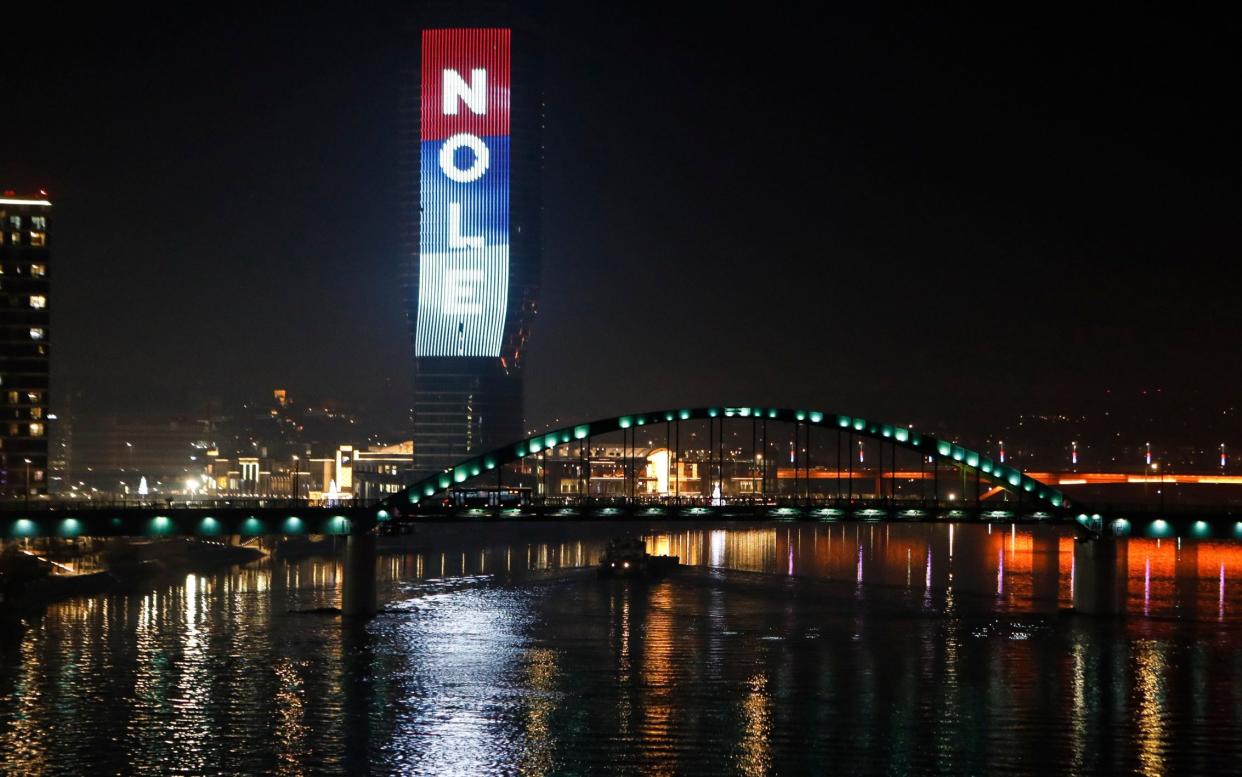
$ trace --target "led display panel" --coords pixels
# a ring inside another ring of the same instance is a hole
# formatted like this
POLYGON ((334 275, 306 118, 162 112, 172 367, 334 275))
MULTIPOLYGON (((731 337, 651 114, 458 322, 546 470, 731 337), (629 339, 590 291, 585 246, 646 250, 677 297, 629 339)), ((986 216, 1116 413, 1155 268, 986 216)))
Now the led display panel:
POLYGON ((415 357, 498 357, 501 349, 508 298, 510 243, 510 29, 441 29, 422 32, 420 142, 420 225, 415 357))

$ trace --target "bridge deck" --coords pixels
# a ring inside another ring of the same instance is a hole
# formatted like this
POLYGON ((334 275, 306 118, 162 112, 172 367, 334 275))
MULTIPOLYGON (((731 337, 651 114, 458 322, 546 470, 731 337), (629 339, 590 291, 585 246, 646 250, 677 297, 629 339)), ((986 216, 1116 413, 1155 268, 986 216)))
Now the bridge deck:
POLYGON ((62 503, 42 501, 28 505, 0 504, 0 538, 114 536, 347 535, 385 524, 393 526, 442 521, 610 520, 943 522, 1072 526, 1084 534, 1242 539, 1242 510, 1153 511, 1139 507, 1115 507, 1102 514, 1040 508, 1013 502, 933 502, 925 500, 783 501, 740 500, 718 504, 677 500, 564 501, 493 507, 423 504, 400 513, 377 506, 326 506, 304 502, 212 503, 183 503, 179 505, 62 503))

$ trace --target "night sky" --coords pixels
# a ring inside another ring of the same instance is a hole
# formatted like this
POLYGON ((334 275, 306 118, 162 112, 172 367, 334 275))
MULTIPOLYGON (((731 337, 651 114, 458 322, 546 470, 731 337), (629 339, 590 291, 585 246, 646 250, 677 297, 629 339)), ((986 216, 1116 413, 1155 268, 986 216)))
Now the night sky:
MULTIPOLYGON (((1017 18, 958 13, 807 15, 791 5, 549 3, 540 6, 546 32, 545 243, 542 304, 529 351, 526 400, 531 423, 724 400, 812 407, 909 421, 1072 409, 1101 396, 1138 397, 1145 388, 1224 407, 1236 396, 1242 330, 1239 216, 1238 22, 1148 9, 1017 18)), ((410 348, 400 282, 400 98, 416 53, 404 19, 415 6, 339 4, 328 7, 258 5, 204 10, 45 7, 6 9, 0 188, 48 191, 56 204, 53 238, 53 380, 88 388, 94 406, 123 411, 185 407, 195 396, 260 396, 278 385, 307 396, 330 396, 401 419, 408 410, 410 348)))

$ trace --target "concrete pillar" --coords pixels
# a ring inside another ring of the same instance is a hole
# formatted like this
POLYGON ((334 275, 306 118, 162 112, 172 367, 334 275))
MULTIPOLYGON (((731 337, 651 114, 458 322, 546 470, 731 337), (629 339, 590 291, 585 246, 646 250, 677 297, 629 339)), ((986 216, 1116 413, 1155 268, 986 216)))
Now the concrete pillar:
POLYGON ((1091 538, 1077 537, 1074 546, 1074 578, 1073 605, 1076 612, 1089 615, 1111 616, 1124 615, 1127 595, 1128 571, 1128 539, 1109 536, 1091 538))
POLYGON ((1032 606, 1037 611, 1054 611, 1059 607, 1060 536, 1053 528, 1037 527, 1033 531, 1031 572, 1032 580, 1032 606))
POLYGON ((377 611, 376 579, 376 536, 369 531, 357 531, 348 535, 343 568, 344 572, 342 603, 342 614, 348 616, 371 616, 377 611))

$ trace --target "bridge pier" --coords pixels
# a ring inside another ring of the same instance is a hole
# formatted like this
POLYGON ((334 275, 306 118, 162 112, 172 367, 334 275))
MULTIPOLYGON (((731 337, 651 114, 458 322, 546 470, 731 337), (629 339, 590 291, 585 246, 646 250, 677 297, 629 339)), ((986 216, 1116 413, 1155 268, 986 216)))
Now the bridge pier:
POLYGON ((1128 543, 1127 539, 1110 536, 1088 538, 1082 537, 1076 538, 1074 546, 1074 565, 1073 606, 1075 611, 1086 615, 1115 616, 1124 614, 1126 604, 1128 576, 1128 543))
POLYGON ((1059 603, 1060 579, 1060 536, 1051 529, 1036 529, 1033 534, 1032 549, 1032 601, 1035 609, 1042 611, 1057 611, 1059 603))
POLYGON ((358 616, 369 617, 377 612, 376 574, 376 536, 371 530, 370 523, 355 517, 352 523, 350 533, 347 538, 343 568, 342 614, 346 616, 358 616))

